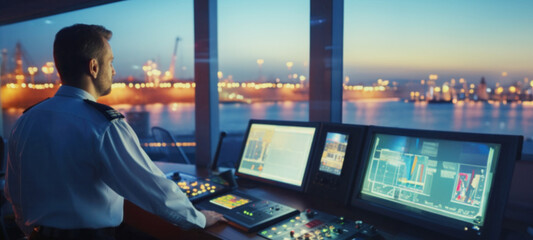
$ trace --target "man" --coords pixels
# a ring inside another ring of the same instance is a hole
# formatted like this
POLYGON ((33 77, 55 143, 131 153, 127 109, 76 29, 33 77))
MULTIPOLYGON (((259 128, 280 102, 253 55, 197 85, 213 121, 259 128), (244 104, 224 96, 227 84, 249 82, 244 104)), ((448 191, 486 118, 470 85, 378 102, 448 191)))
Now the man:
POLYGON ((109 94, 115 70, 112 64, 113 54, 108 42, 113 33, 101 26, 77 24, 58 31, 54 43, 54 60, 63 85, 53 97, 26 110, 14 126, 9 141, 6 186, 6 197, 12 203, 18 225, 32 239, 113 239, 113 229, 123 221, 123 197, 144 209, 157 215, 183 228, 206 227, 224 219, 220 214, 210 211, 197 211, 183 192, 157 168, 141 148, 137 137, 122 115, 110 107, 95 102, 97 98, 109 94))

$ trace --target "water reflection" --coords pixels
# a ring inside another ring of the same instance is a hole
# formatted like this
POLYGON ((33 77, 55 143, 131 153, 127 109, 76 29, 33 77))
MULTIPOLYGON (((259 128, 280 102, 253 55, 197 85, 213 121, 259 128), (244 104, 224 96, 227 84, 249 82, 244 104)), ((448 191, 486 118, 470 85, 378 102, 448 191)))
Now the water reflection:
MULTIPOLYGON (((468 103, 444 104, 409 103, 394 101, 359 100, 343 102, 343 123, 410 128, 432 129, 436 130, 523 135, 527 138, 533 138, 533 104, 468 103)), ((220 115, 220 131, 241 133, 245 131, 249 118, 264 119, 308 121, 309 106, 307 102, 283 101, 281 102, 257 102, 249 104, 237 103, 225 103, 219 105, 220 115)), ((140 112, 145 111, 149 113, 149 126, 161 126, 178 135, 194 135, 194 103, 172 103, 166 104, 130 105, 126 104, 112 106, 125 115, 129 112, 140 112)), ((8 133, 16 120, 22 113, 23 109, 3 109, 4 137, 8 133)))

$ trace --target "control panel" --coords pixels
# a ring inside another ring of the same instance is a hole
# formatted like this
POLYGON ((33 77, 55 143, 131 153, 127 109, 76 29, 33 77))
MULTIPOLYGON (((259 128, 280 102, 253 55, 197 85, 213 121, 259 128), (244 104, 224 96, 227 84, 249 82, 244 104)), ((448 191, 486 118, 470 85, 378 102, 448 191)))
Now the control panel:
POLYGON ((247 232, 253 232, 282 220, 291 216, 298 214, 299 211, 291 207, 272 201, 259 199, 244 193, 237 191, 235 191, 230 193, 206 200, 205 200, 195 205, 199 208, 216 211, 224 215, 230 225, 247 232))
POLYGON ((165 175, 170 179, 176 182, 180 189, 186 194, 190 201, 194 203, 202 200, 208 198, 227 192, 234 187, 232 181, 229 181, 217 175, 210 177, 206 178, 202 178, 191 175, 184 173, 176 172, 165 175))
POLYGON ((296 239, 303 239, 307 240, 320 239, 336 239, 340 240, 347 239, 377 239, 379 235, 373 225, 366 224, 361 221, 350 221, 343 218, 322 212, 308 209, 298 215, 280 222, 274 225, 259 231, 258 235, 271 240, 296 239))

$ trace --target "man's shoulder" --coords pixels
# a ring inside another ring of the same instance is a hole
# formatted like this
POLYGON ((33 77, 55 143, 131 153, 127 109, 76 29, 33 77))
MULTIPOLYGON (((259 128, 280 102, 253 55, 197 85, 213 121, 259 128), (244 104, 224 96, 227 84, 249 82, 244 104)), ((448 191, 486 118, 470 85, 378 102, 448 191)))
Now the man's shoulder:
POLYGON ((111 121, 115 119, 125 118, 124 117, 120 112, 119 112, 113 108, 107 105, 98 103, 87 99, 85 99, 84 102, 90 106, 95 109, 104 116, 107 120, 111 121))
POLYGON ((23 114, 27 112, 36 106, 48 100, 49 99, 51 98, 47 98, 34 104, 27 108, 23 111, 23 114))

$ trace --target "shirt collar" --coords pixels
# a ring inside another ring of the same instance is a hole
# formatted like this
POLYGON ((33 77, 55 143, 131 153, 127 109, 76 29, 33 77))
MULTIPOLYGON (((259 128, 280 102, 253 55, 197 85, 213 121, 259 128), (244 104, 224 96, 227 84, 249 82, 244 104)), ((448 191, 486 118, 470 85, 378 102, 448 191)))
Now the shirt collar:
POLYGON ((56 96, 70 97, 74 98, 87 99, 92 101, 96 101, 96 99, 90 94, 86 91, 79 88, 65 85, 62 85, 58 90, 55 95, 56 96))

